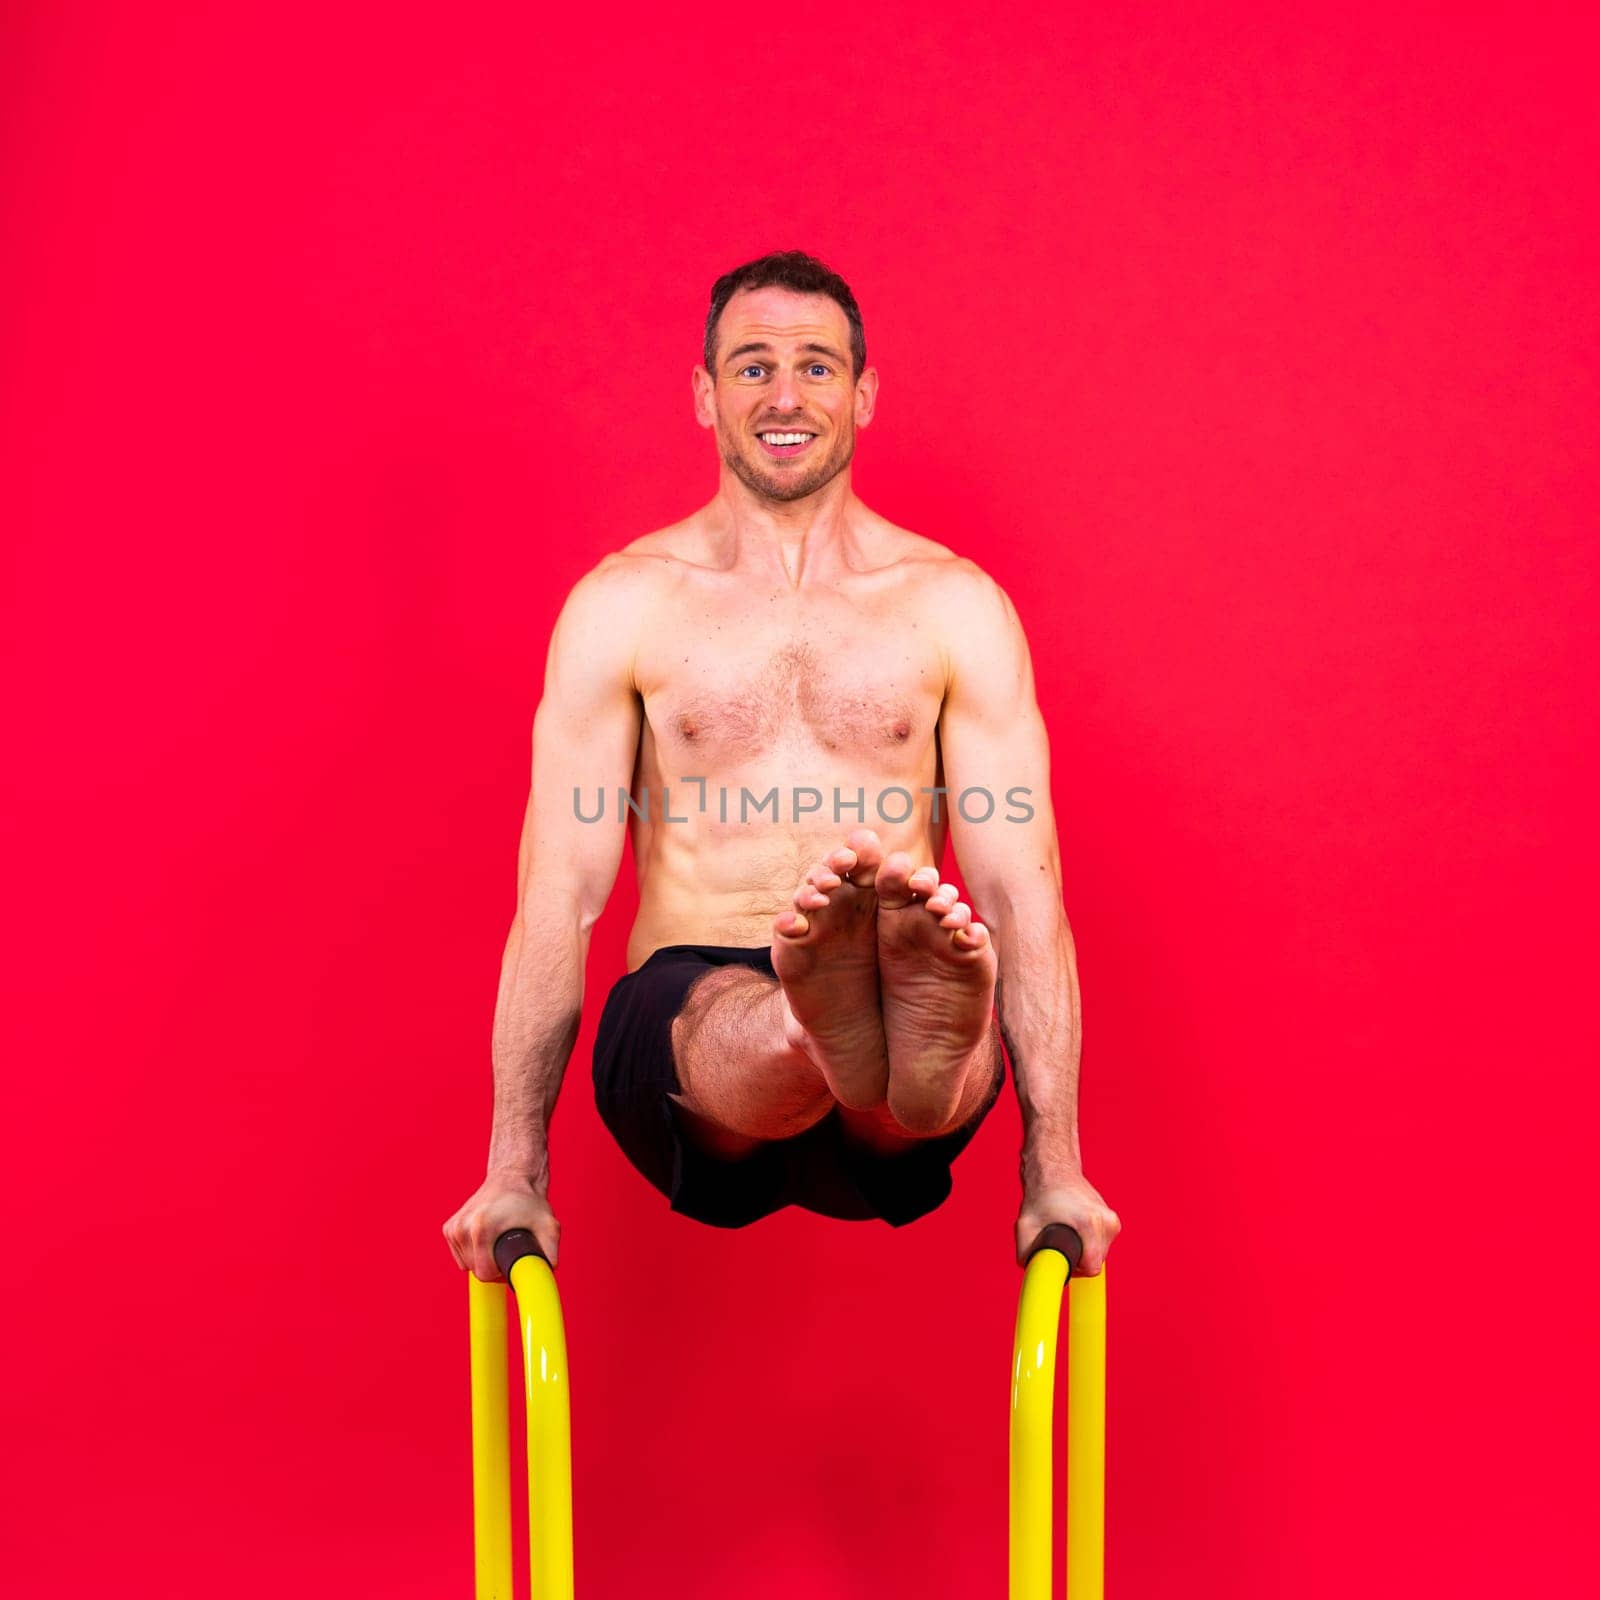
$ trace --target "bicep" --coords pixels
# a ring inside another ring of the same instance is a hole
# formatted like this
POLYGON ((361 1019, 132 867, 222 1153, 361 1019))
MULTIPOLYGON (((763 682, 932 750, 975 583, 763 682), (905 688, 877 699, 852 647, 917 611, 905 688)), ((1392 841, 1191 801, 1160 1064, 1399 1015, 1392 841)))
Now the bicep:
POLYGON ((621 862, 625 827, 615 796, 631 784, 643 715, 632 677, 632 628, 627 625, 627 594, 618 592, 619 585, 590 574, 577 585, 564 606, 551 639, 543 694, 533 720, 531 784, 519 850, 518 910, 535 898, 543 905, 569 899, 587 924, 599 918, 621 862))
POLYGON ((1061 888, 1059 852, 1050 793, 1049 734, 1037 703, 1030 657, 1021 622, 1004 591, 985 577, 982 591, 973 597, 969 627, 955 650, 940 725, 951 839, 975 916, 998 920, 1010 909, 1036 895, 1048 896, 1059 907, 1061 888))

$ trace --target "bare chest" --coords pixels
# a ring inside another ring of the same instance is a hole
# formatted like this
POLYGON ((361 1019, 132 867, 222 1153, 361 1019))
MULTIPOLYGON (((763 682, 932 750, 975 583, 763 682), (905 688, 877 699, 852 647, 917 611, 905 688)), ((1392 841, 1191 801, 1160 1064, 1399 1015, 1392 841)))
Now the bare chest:
POLYGON ((878 766, 891 766, 925 749, 936 725, 943 694, 943 666, 933 629, 857 613, 819 613, 782 622, 724 616, 675 630, 640 659, 646 718, 659 757, 666 767, 716 770, 799 749, 878 766))

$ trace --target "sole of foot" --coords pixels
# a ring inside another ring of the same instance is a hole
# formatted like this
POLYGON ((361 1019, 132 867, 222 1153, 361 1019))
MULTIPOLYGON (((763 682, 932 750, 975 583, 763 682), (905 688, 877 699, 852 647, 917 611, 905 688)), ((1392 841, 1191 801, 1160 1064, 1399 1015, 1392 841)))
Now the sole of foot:
POLYGON ((910 1132, 933 1133, 949 1125, 960 1103, 969 1064, 990 1031, 998 962, 990 934, 952 884, 941 883, 935 867, 915 868, 906 852, 894 852, 885 860, 876 877, 880 1001, 890 1071, 887 1101, 896 1121, 910 1132))
POLYGON ((889 1074, 887 1043, 879 1002, 877 903, 875 881, 883 860, 882 845, 873 829, 858 828, 810 869, 794 893, 792 907, 774 918, 771 955, 785 1001, 785 1029, 790 1044, 804 1053, 819 1067, 835 1099, 851 1109, 869 1110, 885 1104, 889 1074))

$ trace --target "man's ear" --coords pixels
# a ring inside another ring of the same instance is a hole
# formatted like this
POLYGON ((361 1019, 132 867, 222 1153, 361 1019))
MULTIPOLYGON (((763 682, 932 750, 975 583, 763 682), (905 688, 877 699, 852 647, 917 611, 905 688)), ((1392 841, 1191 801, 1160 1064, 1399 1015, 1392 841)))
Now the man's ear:
POLYGON ((875 367, 868 366, 863 371, 855 386, 855 427, 864 428, 870 423, 874 415, 878 390, 878 374, 875 367))
POLYGON ((698 364, 692 370, 691 379, 696 420, 703 428, 715 427, 716 415, 714 392, 715 388, 714 380, 704 366, 698 364))

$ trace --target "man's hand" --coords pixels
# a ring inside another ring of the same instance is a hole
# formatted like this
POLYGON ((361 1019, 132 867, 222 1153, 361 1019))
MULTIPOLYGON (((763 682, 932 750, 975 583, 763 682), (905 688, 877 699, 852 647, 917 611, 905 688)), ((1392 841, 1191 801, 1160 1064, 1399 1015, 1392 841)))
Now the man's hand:
POLYGON ((561 1227, 544 1196, 522 1173, 491 1170, 478 1190, 442 1228, 458 1268, 469 1269, 483 1282, 504 1281, 493 1257, 493 1245, 502 1233, 518 1228, 528 1229, 540 1244, 552 1269, 556 1267, 561 1227))
POLYGON ((1027 1253, 1042 1229, 1052 1223, 1066 1223, 1078 1233, 1083 1243, 1082 1259, 1076 1273, 1083 1276, 1099 1275, 1112 1242, 1121 1229, 1121 1220, 1086 1179, 1080 1175, 1025 1193, 1015 1229, 1017 1264, 1024 1267, 1027 1253))

